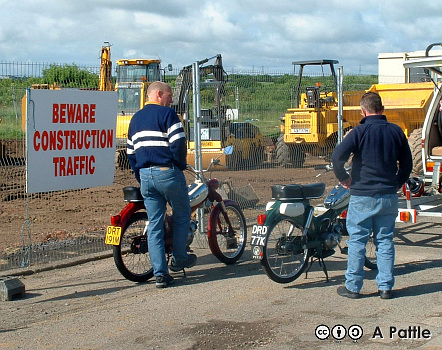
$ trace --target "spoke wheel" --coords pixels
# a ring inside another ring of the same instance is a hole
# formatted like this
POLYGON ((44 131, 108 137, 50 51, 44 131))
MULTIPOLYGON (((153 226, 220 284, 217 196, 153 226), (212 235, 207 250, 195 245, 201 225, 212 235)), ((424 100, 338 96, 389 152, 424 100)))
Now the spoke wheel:
POLYGON ((369 269, 373 270, 377 269, 376 254, 376 247, 373 233, 372 232, 366 246, 366 252, 364 266, 369 269))
POLYGON ((233 231, 229 229, 228 223, 220 207, 219 206, 215 207, 210 219, 208 233, 208 240, 209 246, 213 254, 222 262, 226 264, 233 264, 239 259, 240 259, 245 249, 247 238, 247 227, 245 217, 238 204, 230 202, 225 202, 226 212, 233 229, 233 231))
POLYGON ((153 269, 148 251, 147 240, 147 223, 148 221, 146 212, 137 212, 132 216, 127 225, 123 230, 121 238, 120 245, 113 247, 113 253, 115 264, 122 275, 129 280, 136 282, 144 282, 153 277, 153 269))
POLYGON ((302 234, 303 228, 290 219, 284 219, 275 224, 267 233, 262 262, 265 271, 269 278, 278 283, 288 283, 293 281, 300 276, 307 266, 310 251, 302 248, 302 234))

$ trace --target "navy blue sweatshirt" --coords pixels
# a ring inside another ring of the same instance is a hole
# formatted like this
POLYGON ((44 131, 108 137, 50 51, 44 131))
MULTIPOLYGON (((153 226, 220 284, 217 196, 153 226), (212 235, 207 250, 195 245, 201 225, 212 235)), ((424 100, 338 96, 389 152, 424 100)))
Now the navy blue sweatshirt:
POLYGON ((401 128, 395 124, 389 123, 384 115, 371 115, 361 119, 360 124, 351 131, 335 149, 332 155, 333 170, 338 180, 343 181, 347 179, 349 175, 345 172, 344 165, 352 152, 353 154, 351 174, 352 180, 350 191, 351 195, 366 196, 372 196, 376 194, 395 194, 409 177, 412 169, 412 157, 408 142, 401 128))
POLYGON ((186 138, 182 124, 174 109, 154 103, 148 103, 132 117, 128 130, 127 151, 128 158, 131 166, 134 171, 136 179, 140 182, 139 169, 157 165, 164 165, 173 164, 183 171, 187 165, 186 159, 187 151, 186 138))

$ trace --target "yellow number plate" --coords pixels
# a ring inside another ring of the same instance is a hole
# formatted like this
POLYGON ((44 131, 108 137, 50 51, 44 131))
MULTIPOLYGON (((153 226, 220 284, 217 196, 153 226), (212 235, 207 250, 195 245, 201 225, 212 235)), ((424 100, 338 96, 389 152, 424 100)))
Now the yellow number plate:
POLYGON ((107 226, 105 240, 105 244, 112 245, 118 245, 120 244, 121 234, 121 230, 122 228, 118 226, 107 226))

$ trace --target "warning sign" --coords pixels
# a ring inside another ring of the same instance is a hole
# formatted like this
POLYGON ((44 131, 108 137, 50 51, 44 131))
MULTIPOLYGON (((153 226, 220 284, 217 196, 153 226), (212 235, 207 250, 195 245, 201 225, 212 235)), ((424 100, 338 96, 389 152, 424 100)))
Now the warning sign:
POLYGON ((26 130, 27 160, 27 192, 31 193, 83 188, 109 185, 113 183, 115 168, 115 147, 116 137, 115 133, 117 109, 117 93, 112 91, 62 90, 27 90, 27 126, 26 130))

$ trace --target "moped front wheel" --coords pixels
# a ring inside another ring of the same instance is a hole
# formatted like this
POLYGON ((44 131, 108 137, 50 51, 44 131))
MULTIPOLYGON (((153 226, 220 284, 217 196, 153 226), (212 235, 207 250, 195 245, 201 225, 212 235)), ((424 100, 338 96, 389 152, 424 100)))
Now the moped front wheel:
POLYGON ((212 211, 209 219, 208 228, 208 242, 212 253, 222 262, 226 264, 232 264, 240 259, 244 252, 247 240, 247 227, 244 215, 238 204, 232 201, 224 201, 225 209, 225 214, 221 208, 221 204, 218 204, 212 211))
POLYGON ((129 220, 125 228, 123 228, 120 241, 120 245, 113 247, 113 255, 116 266, 120 273, 127 279, 134 282, 144 282, 153 277, 153 268, 150 259, 147 242, 147 226, 148 220, 146 212, 136 212, 129 220))
POLYGON ((303 272, 307 266, 310 253, 309 249, 303 249, 302 235, 303 227, 290 219, 283 219, 272 226, 267 233, 261 262, 265 271, 269 278, 278 283, 290 283, 299 277, 303 272))

